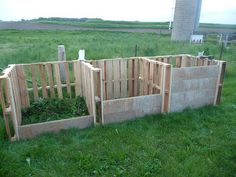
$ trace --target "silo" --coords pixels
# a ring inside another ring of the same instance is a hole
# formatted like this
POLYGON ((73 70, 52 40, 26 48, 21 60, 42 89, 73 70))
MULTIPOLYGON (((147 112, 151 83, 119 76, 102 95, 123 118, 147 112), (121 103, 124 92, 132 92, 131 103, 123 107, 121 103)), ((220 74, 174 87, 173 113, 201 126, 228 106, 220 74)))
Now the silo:
POLYGON ((180 41, 188 40, 190 39, 190 35, 194 32, 198 30, 201 7, 202 0, 176 0, 175 7, 174 18, 172 31, 171 40, 180 41))

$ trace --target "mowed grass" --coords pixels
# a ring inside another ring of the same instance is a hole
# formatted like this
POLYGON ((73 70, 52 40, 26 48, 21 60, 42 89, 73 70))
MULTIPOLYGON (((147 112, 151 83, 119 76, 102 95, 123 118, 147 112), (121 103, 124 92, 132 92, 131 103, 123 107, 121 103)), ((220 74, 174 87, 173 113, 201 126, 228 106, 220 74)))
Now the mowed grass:
MULTIPOLYGON (((232 46, 224 50, 223 58, 228 62, 226 71, 222 102, 219 106, 209 106, 194 110, 188 109, 180 113, 163 114, 148 116, 138 120, 117 124, 96 127, 83 130, 72 129, 55 134, 51 133, 40 136, 30 140, 23 140, 12 143, 4 138, 3 126, 0 126, 1 141, 0 146, 0 176, 197 176, 236 176, 236 94, 235 90, 236 84, 236 47, 232 46)), ((73 31, 7 31, 0 31, 0 64, 2 68, 10 63, 32 62, 46 60, 57 60, 57 44, 65 44, 68 58, 72 59, 77 57, 77 49, 86 48, 86 57, 94 59, 101 58, 126 57, 134 55, 134 45, 139 45, 138 56, 186 53, 195 54, 199 51, 209 48, 210 54, 219 57, 219 47, 216 38, 212 37, 207 38, 207 42, 202 45, 190 45, 186 43, 170 43, 170 36, 159 36, 155 34, 121 33, 86 31, 81 32, 73 31)))

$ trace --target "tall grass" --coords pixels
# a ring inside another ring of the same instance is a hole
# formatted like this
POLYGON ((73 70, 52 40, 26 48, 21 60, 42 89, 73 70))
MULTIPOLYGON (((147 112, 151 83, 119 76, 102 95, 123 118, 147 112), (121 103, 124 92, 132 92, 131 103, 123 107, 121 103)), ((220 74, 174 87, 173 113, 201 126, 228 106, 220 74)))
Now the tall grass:
MULTIPOLYGON (((86 49, 86 59, 93 59, 110 58, 121 57, 127 57, 134 56, 134 51, 135 45, 138 45, 138 56, 147 56, 169 54, 174 54, 187 53, 196 55, 200 51, 207 49, 209 49, 210 54, 214 55, 216 58, 219 57, 220 47, 217 43, 217 38, 208 37, 203 45, 192 45, 188 43, 171 42, 169 35, 160 35, 153 33, 133 33, 111 32, 85 31, 73 31, 51 30, 40 30, 36 31, 28 30, 24 31, 14 30, 1 30, 0 35, 0 67, 5 67, 9 64, 16 63, 27 63, 40 61, 57 60, 57 46, 60 44, 64 44, 66 48, 67 59, 76 59, 78 56, 78 50, 82 48, 86 49)), ((236 52, 233 47, 229 49, 225 49, 225 59, 233 59, 231 58, 236 52), (228 55, 232 53, 233 55, 228 55)))

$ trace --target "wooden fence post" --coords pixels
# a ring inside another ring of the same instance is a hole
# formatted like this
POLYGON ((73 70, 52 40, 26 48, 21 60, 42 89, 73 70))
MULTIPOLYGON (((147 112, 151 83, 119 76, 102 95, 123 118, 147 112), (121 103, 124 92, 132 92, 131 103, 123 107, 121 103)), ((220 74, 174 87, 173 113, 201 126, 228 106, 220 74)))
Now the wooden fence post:
MULTIPOLYGON (((65 46, 63 45, 59 45, 58 48, 58 61, 66 61, 66 57, 65 46)), ((65 68, 64 63, 60 63, 60 77, 62 82, 65 82, 66 80, 65 72, 65 68)))
POLYGON ((222 61, 219 61, 219 71, 217 83, 216 88, 216 90, 214 104, 217 105, 215 104, 220 104, 221 99, 221 95, 223 87, 224 75, 226 67, 226 62, 222 61))

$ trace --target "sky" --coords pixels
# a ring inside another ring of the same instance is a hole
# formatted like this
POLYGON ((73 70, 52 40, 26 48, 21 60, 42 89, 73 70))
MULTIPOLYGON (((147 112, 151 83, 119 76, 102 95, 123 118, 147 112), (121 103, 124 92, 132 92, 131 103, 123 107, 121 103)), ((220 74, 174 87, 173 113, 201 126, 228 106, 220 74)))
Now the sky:
MULTIPOLYGON (((9 21, 15 21, 23 19, 32 19, 40 17, 57 17, 80 18, 86 17, 89 18, 101 18, 105 20, 114 20, 137 21, 146 21, 155 22, 170 21, 173 7, 174 7, 174 0, 104 0, 68 0, 64 1, 60 0, 0 0, 0 20, 9 21)), ((200 22, 205 23, 215 23, 232 24, 236 24, 236 0, 202 0, 202 8, 200 18, 200 22)))

